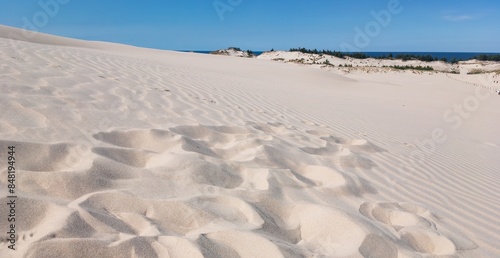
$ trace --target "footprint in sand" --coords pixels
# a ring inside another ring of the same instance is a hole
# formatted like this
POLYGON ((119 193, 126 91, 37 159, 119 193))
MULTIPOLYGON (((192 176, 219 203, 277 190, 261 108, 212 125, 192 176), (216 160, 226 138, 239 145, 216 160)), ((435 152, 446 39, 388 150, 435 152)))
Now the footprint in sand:
POLYGON ((468 250, 477 248, 477 245, 469 239, 458 232, 447 229, 445 225, 438 220, 431 212, 419 206, 407 203, 371 203, 367 202, 362 204, 359 210, 364 216, 380 223, 384 224, 393 229, 394 234, 403 241, 415 251, 431 255, 452 255, 461 250, 468 250))

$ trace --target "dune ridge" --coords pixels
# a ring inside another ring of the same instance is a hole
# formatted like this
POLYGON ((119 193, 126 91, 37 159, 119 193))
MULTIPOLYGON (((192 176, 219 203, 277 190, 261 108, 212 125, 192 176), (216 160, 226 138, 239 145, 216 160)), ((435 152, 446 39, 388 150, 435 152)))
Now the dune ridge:
MULTIPOLYGON (((443 74, 340 74, 330 71, 257 59, 247 59, 152 50, 105 43, 85 42, 38 34, 29 41, 7 39, 7 35, 16 29, 0 27, 1 90, 0 105, 0 150, 16 145, 18 201, 18 251, 12 252, 4 235, 0 235, 0 254, 15 257, 495 257, 500 254, 497 243, 500 238, 498 176, 500 138, 497 134, 500 105, 497 97, 490 93, 457 129, 443 119, 443 113, 475 94, 476 83, 489 87, 487 74, 454 78, 443 74), (434 128, 443 128, 448 139, 429 153, 422 151, 421 142, 429 138, 434 128), (410 157, 415 150, 423 152, 423 160, 417 163, 410 157)), ((6 189, 7 167, 0 162, 0 184, 6 189)), ((0 218, 6 217, 7 206, 1 205, 0 218)), ((0 225, 2 233, 8 225, 2 218, 0 225)), ((0 161, 6 160, 6 152, 0 151, 0 161)), ((2 190, 0 197, 6 203, 6 192, 2 190)))

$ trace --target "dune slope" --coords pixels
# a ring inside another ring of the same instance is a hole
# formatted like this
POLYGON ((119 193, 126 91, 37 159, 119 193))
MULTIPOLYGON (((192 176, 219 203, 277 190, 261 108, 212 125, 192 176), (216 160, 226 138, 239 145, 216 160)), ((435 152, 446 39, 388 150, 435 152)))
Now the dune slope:
MULTIPOLYGON (((152 50, 111 44, 79 41, 39 34, 27 41, 7 36, 16 29, 0 27, 0 183, 2 203, 8 202, 7 147, 16 147, 16 225, 18 237, 15 251, 10 250, 7 234, 0 235, 0 257, 440 257, 499 257, 500 232, 499 156, 500 148, 499 124, 500 100, 494 93, 487 75, 473 77, 439 74, 386 73, 342 75, 319 69, 270 61, 152 50), (465 112, 457 113, 456 105, 461 105, 465 112)), ((7 233, 9 207, 3 204, 0 208, 0 230, 7 233)))

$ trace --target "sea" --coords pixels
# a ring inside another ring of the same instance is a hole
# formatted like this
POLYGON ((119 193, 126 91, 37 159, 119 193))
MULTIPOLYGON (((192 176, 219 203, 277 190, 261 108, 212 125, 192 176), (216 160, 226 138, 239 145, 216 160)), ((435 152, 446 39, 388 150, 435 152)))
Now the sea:
MULTIPOLYGON (((417 55, 424 56, 429 55, 435 58, 441 59, 446 58, 447 60, 451 60, 455 58, 458 60, 468 60, 472 58, 482 54, 489 55, 500 55, 500 53, 494 53, 464 52, 361 52, 371 57, 375 57, 386 56, 389 54, 396 56, 402 54, 417 55)), ((196 51, 181 50, 181 52, 190 52, 206 54, 213 52, 214 51, 204 51, 194 50, 196 51)), ((266 51, 253 51, 254 54, 259 55, 266 51)))

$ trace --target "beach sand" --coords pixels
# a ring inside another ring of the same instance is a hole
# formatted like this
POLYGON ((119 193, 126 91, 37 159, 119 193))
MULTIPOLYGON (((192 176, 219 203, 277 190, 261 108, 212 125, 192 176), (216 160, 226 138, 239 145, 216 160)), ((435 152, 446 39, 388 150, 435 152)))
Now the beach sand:
POLYGON ((386 257, 500 257, 500 223, 500 133, 500 97, 495 94, 491 74, 476 75, 387 71, 374 73, 356 72, 344 74, 315 67, 266 60, 163 51, 101 42, 89 42, 33 33, 27 40, 20 30, 0 26, 0 198, 0 257, 386 257), (8 205, 8 149, 15 146, 15 223, 6 220, 12 211, 8 205), (15 224, 15 251, 8 249, 12 244, 8 233, 11 224, 15 224))

